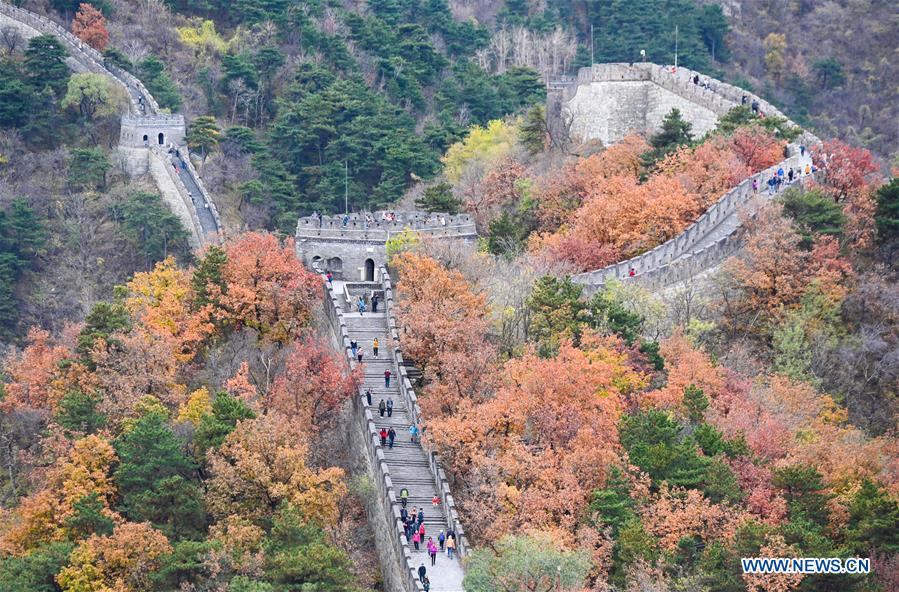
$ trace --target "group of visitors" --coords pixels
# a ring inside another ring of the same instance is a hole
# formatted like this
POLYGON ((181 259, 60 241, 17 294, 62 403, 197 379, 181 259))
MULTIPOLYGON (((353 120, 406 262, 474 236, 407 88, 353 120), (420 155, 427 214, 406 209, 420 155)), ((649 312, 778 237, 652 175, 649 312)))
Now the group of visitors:
POLYGON ((381 219, 384 221, 392 222, 396 222, 397 221, 397 217, 395 212, 390 212, 384 211, 386 212, 382 212, 381 219))
POLYGON ((435 215, 429 215, 427 219, 425 220, 425 224, 430 225, 435 225, 439 223, 442 226, 446 226, 446 217, 442 215, 439 216, 435 215))
POLYGON ((370 296, 370 297, 364 294, 358 296, 356 303, 356 307, 361 316, 366 311, 368 306, 367 301, 370 301, 371 305, 371 313, 378 313, 378 305, 380 301, 380 297, 373 289, 370 296))
POLYGON ((711 84, 708 79, 701 81, 699 75, 695 74, 692 79, 693 84, 697 86, 711 90, 711 84))

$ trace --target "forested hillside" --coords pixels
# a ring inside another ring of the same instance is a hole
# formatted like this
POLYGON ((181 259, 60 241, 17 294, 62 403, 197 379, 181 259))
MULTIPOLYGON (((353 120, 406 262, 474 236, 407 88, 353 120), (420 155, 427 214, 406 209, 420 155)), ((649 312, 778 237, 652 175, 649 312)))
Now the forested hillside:
POLYGON ((16 4, 50 17, 143 81, 163 109, 184 114, 194 164, 222 214, 224 242, 195 250, 149 174, 129 176, 117 139, 128 96, 105 76, 71 71, 64 46, 52 35, 25 40, 13 27, 0 30, 0 562, 0 592, 349 592, 387 589, 363 507, 378 496, 377 486, 351 460, 349 407, 362 379, 321 333, 321 278, 301 266, 292 237, 299 215, 408 208, 472 215, 480 237, 476 245, 449 244, 404 230, 387 243, 402 353, 413 365, 425 445, 439 452, 471 550, 464 558, 466 591, 721 592, 890 592, 899 589, 899 258, 899 185, 883 165, 896 154, 896 9, 886 0, 755 2, 688 0, 131 0, 16 0, 16 4), (679 110, 670 110, 657 133, 606 146, 550 136, 545 115, 546 81, 598 61, 672 61, 676 42, 679 63, 758 92, 824 139, 806 170, 789 170, 760 188, 755 215, 739 211, 743 250, 700 275, 650 292, 632 277, 588 293, 569 276, 626 260, 676 237, 735 184, 781 161, 803 130, 737 105, 699 136, 679 110), (755 576, 742 573, 740 557, 870 557, 872 574, 755 576))

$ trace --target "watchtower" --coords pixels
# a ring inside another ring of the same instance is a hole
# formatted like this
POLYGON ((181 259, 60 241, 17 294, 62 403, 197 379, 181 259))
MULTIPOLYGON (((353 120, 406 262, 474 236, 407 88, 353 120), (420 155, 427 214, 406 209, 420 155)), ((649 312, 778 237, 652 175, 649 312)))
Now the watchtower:
POLYGON ((375 271, 387 263, 386 243, 391 237, 408 229, 425 236, 441 240, 459 240, 470 243, 477 240, 475 225, 469 215, 430 214, 425 212, 407 211, 403 212, 376 212, 369 214, 355 214, 318 217, 314 215, 298 219, 296 235, 297 257, 308 266, 315 264, 322 270, 330 271, 338 279, 366 281, 376 281, 375 271))
POLYGON ((164 145, 171 143, 178 145, 183 145, 186 132, 184 117, 180 114, 166 115, 126 115, 122 117, 119 146, 134 148, 148 147, 154 145, 164 145))

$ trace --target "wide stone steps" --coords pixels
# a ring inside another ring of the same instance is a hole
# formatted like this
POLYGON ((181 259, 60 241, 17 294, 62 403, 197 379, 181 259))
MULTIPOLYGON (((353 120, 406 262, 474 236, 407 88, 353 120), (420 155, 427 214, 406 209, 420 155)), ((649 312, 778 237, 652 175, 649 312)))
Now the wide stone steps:
MULTIPOLYGON (((414 568, 424 562, 431 582, 431 592, 461 592, 462 571, 458 559, 451 560, 443 553, 438 554, 436 566, 432 567, 426 551, 427 536, 433 537, 435 542, 440 531, 448 532, 447 523, 443 516, 442 507, 433 508, 432 499, 439 491, 430 470, 427 454, 418 443, 412 443, 409 431, 411 416, 401 398, 394 362, 389 352, 392 339, 388 336, 386 314, 365 312, 361 317, 357 312, 345 313, 344 317, 350 339, 356 341, 363 350, 362 391, 371 390, 372 405, 366 405, 366 409, 370 411, 377 430, 393 427, 397 434, 392 450, 384 445, 383 452, 396 495, 405 487, 409 492, 406 508, 410 513, 413 506, 424 510, 426 535, 417 552, 413 550, 414 568), (381 416, 378 409, 379 401, 393 399, 394 404, 392 416, 381 416), (373 357, 372 341, 378 337, 380 358, 373 357), (388 368, 392 373, 390 387, 384 386, 384 372, 388 368)), ((398 511, 402 506, 399 502, 395 505, 398 511)))

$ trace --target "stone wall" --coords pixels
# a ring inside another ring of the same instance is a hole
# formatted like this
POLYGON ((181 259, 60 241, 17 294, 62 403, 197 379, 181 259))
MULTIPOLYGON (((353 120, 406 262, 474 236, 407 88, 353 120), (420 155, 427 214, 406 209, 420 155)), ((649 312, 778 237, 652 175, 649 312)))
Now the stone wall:
MULTIPOLYGON (((364 499, 367 518, 374 537, 385 588, 388 592, 423 592, 423 587, 417 576, 410 547, 406 541, 399 512, 396 508, 397 497, 383 452, 380 447, 380 439, 371 412, 366 409, 364 394, 361 388, 352 404, 352 422, 347 427, 350 452, 356 469, 365 471, 371 479, 374 493, 364 499)), ((332 337, 332 341, 347 360, 350 367, 354 368, 356 363, 350 352, 350 340, 341 304, 341 295, 335 292, 329 282, 323 280, 324 292, 324 307, 332 337)))
POLYGON ((180 113, 172 115, 127 115, 122 117, 121 122, 119 146, 142 148, 152 145, 164 145, 171 143, 177 146, 185 145, 186 128, 184 118, 180 113))
POLYGON ((387 263, 386 242, 393 236, 407 229, 412 230, 422 235, 442 240, 459 240, 470 243, 478 239, 474 223, 468 215, 439 215, 433 216, 420 212, 397 212, 395 221, 380 220, 380 213, 375 213, 373 222, 369 223, 360 214, 351 214, 345 226, 342 215, 323 217, 320 223, 317 217, 303 217, 298 220, 296 234, 297 257, 308 266, 319 263, 339 279, 354 280, 375 279, 366 277, 368 260, 368 270, 376 270, 387 263))
POLYGON ((184 185, 173 169, 169 161, 162 150, 157 147, 153 147, 149 150, 143 149, 147 154, 149 171, 156 184, 165 203, 178 218, 189 234, 189 241, 192 247, 198 248, 204 244, 205 237, 194 207, 184 185))
MULTIPOLYGON (((673 108, 679 108, 685 119, 693 123, 693 134, 698 137, 713 129, 719 117, 742 102, 744 95, 748 104, 757 100, 761 112, 774 116, 785 116, 778 109, 766 101, 738 87, 712 79, 705 75, 688 69, 647 63, 613 63, 581 68, 576 79, 566 78, 549 84, 548 115, 550 129, 564 127, 575 141, 599 140, 608 145, 618 142, 629 133, 650 134, 658 130, 665 115, 673 108), (707 86, 693 84, 693 77, 697 75, 707 86)), ((808 135, 799 140, 808 145, 817 144, 817 138, 808 135)))

